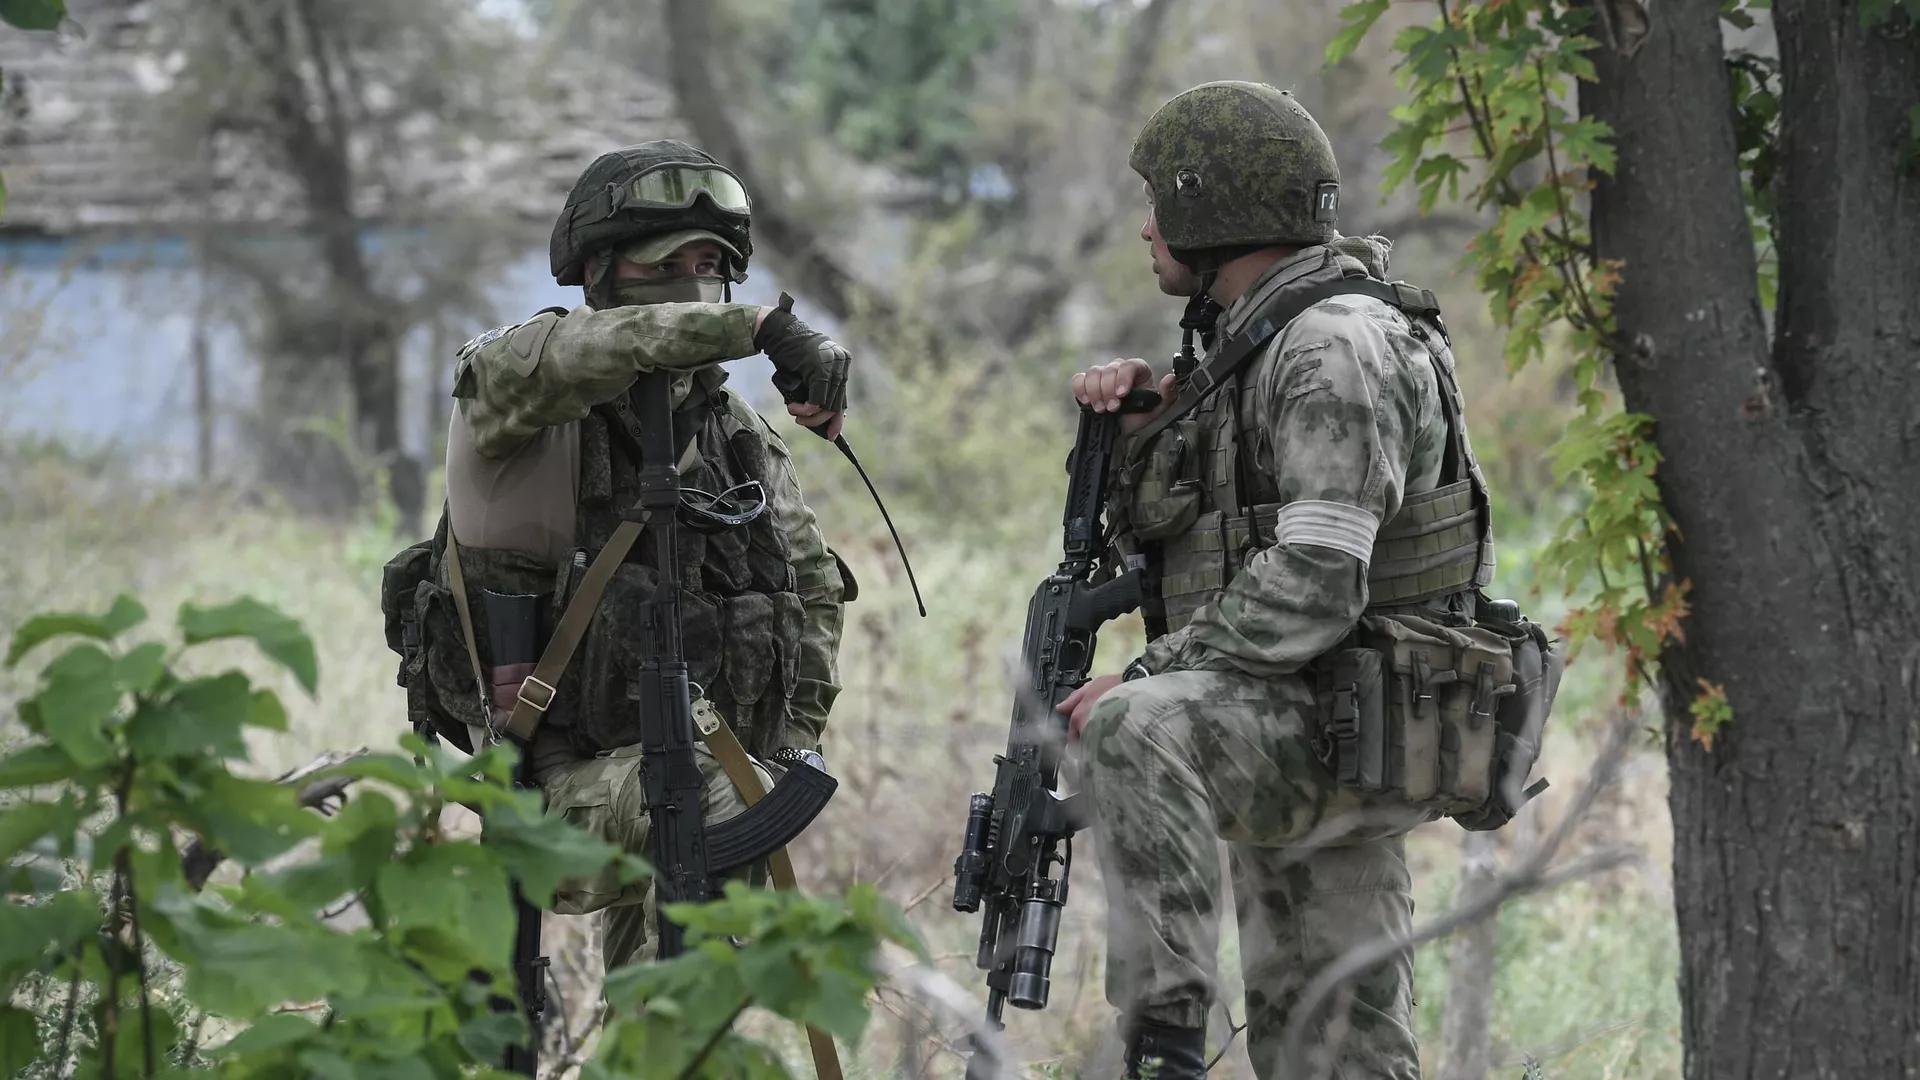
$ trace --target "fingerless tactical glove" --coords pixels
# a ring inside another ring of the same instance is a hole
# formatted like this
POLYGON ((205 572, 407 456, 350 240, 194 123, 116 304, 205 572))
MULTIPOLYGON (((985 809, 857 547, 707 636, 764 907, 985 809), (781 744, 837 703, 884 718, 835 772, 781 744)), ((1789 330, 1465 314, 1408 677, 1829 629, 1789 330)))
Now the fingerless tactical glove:
POLYGON ((778 305, 765 316, 755 336, 754 344, 769 357, 776 369, 772 381, 788 403, 810 404, 831 412, 843 412, 846 407, 846 390, 851 357, 844 348, 825 335, 815 331, 791 312, 792 298, 783 291, 778 305))

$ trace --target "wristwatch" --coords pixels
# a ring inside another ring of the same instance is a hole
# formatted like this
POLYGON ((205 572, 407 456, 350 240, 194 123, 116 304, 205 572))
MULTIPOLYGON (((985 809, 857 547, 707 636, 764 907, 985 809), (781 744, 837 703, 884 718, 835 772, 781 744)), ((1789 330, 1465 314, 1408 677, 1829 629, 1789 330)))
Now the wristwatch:
POLYGON ((1142 658, 1136 658, 1123 668, 1122 675, 1123 681, 1132 681, 1150 676, 1152 672, 1148 670, 1142 658))
POLYGON ((768 760, 788 768, 803 764, 824 773, 826 769, 823 756, 815 751, 792 747, 786 747, 773 752, 768 756, 768 760))

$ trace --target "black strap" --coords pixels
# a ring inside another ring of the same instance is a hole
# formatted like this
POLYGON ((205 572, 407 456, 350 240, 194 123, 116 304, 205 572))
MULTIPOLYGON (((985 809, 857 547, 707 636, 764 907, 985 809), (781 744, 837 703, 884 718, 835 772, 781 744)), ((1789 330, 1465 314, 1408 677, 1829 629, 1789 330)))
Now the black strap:
POLYGON ((1293 293, 1264 310, 1219 345, 1200 366, 1194 369, 1173 405, 1133 437, 1128 456, 1135 460, 1159 433, 1186 416, 1243 367, 1305 310, 1329 297, 1352 294, 1371 296, 1394 306, 1411 316, 1435 316, 1440 312, 1431 292, 1402 282, 1388 283, 1369 277, 1355 276, 1322 283, 1293 293))

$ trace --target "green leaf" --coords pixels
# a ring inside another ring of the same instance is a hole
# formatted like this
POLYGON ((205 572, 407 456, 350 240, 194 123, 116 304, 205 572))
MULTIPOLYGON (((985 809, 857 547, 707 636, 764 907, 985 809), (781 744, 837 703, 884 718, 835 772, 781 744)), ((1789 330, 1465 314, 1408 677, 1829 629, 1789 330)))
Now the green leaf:
POLYGON ((63 0, 0 0, 0 20, 24 30, 47 31, 56 30, 66 15, 67 9, 63 0))
POLYGON ((280 1013, 262 1017, 238 1035, 224 1044, 206 1051, 208 1056, 217 1060, 228 1059, 248 1054, 259 1054, 280 1050, 314 1036, 319 1030, 314 1023, 297 1014, 280 1013))
POLYGON ((251 638, 263 652, 286 668, 311 696, 317 688, 317 661, 313 644, 297 621, 250 598, 243 598, 230 604, 214 608, 201 608, 190 603, 181 605, 178 621, 188 644, 238 637, 251 638))
POLYGON ((241 729, 252 712, 253 702, 247 677, 234 671, 219 676, 187 681, 161 702, 144 702, 126 726, 129 747, 146 759, 194 757, 210 754, 222 758, 244 758, 247 752, 241 729))
POLYGON ((0 759, 0 789, 7 789, 55 783, 71 779, 84 771, 65 750, 55 745, 33 744, 16 751, 0 759))
POLYGON ((65 951, 99 929, 101 918, 98 897, 91 890, 81 889, 58 894, 42 904, 29 905, 10 903, 0 906, 0 1000, 5 1000, 19 977, 32 968, 50 951, 65 951))
POLYGON ((621 856, 621 850, 570 824, 562 817, 543 814, 538 792, 517 792, 515 798, 498 804, 488 819, 484 843, 505 856, 510 874, 519 881, 529 901, 543 908, 551 906, 555 889, 564 878, 591 875, 621 856))
POLYGON ((265 688, 253 691, 251 705, 245 725, 271 731, 284 732, 288 730, 288 717, 284 707, 277 695, 270 690, 265 688))
POLYGON ((215 1015, 238 1017, 254 1016, 280 1003, 314 1001, 336 992, 359 992, 368 982, 362 943, 344 934, 250 923, 213 907, 211 902, 174 886, 160 888, 150 904, 154 914, 167 921, 176 957, 187 969, 187 989, 193 1001, 215 1015))
POLYGON ((455 1035, 460 1046, 478 1061, 502 1061, 507 1046, 523 1043, 529 1031, 520 1011, 514 1011, 482 1013, 462 1026, 455 1035))
POLYGON ((37 1021, 33 1014, 6 1004, 0 1004, 0 1075, 11 1077, 23 1075, 28 1066, 38 1058, 42 1050, 37 1021))
POLYGON ((55 829, 64 815, 61 804, 53 802, 24 802, 0 811, 0 862, 9 859, 55 829))
POLYGON ((413 849, 404 861, 389 865, 379 873, 377 888, 387 927, 427 953, 458 963, 448 972, 452 977, 475 965, 504 970, 509 966, 515 918, 509 880, 495 853, 470 843, 433 845, 413 849), (406 932, 419 929, 431 932, 417 936, 406 932))
POLYGON ((1325 63, 1329 66, 1337 64, 1351 54, 1371 28, 1390 7, 1391 0, 1358 0, 1342 9, 1341 16, 1345 24, 1325 49, 1325 63))
POLYGON ((151 692, 166 673, 165 662, 166 648, 160 642, 146 642, 116 658, 114 676, 116 683, 129 693, 144 694, 151 692))
POLYGON ((122 693, 113 681, 114 659, 95 645, 76 645, 58 658, 44 671, 45 688, 32 699, 34 721, 48 738, 63 749, 80 765, 89 769, 108 763, 115 754, 104 730, 120 704, 122 693))
POLYGON ((299 805, 297 791, 289 785, 236 777, 215 766, 195 775, 197 791, 193 796, 170 803, 165 810, 177 816, 181 824, 196 829, 208 842, 244 866, 257 866, 285 852, 307 838, 326 832, 328 820, 299 805))
POLYGON ((12 639, 4 666, 10 669, 31 649, 52 638, 69 634, 79 635, 101 641, 110 641, 145 620, 147 612, 138 602, 123 594, 117 597, 104 615, 77 613, 52 613, 33 617, 19 628, 12 639))
POLYGON ((360 755, 322 770, 314 775, 314 780, 342 776, 376 780, 408 792, 419 792, 427 790, 429 778, 425 771, 410 759, 394 754, 373 753, 360 755))

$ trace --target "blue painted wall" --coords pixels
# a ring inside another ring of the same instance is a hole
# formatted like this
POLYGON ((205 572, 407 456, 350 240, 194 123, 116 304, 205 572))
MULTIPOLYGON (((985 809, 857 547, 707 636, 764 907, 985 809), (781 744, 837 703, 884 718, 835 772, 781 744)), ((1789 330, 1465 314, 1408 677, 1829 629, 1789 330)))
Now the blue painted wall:
MULTIPOLYGON (((192 476, 196 441, 190 340, 202 289, 188 244, 178 239, 90 241, 0 239, 0 436, 53 436, 87 446, 117 446, 143 475, 158 480, 192 476)), ((223 460, 240 453, 231 416, 255 401, 258 377, 237 331, 215 321, 209 342, 216 408, 216 455, 223 460)), ((578 305, 581 291, 552 283, 543 246, 502 268, 488 291, 493 321, 472 327, 471 334, 525 317, 543 307, 578 305)), ((426 334, 417 332, 403 345, 403 441, 411 452, 423 455, 434 442, 426 427, 426 393, 441 393, 445 359, 432 363, 426 334)), ((733 383, 763 410, 780 408, 767 382, 771 367, 757 356, 731 364, 733 383)), ((735 294, 740 302, 772 304, 781 288, 769 271, 757 268, 735 294)), ((830 321, 801 306, 802 314, 831 333, 830 321)))

